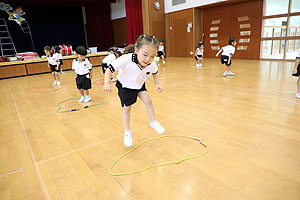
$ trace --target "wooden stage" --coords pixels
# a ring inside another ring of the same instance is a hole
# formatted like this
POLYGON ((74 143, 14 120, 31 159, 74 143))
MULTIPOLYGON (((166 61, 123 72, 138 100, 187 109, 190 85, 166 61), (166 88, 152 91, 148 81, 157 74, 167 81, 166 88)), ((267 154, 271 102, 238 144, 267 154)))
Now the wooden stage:
MULTIPOLYGON (((41 59, 31 60, 26 61, 6 62, 0 62, 0 79, 14 77, 31 75, 43 73, 50 73, 50 69, 49 69, 47 64, 48 62, 46 58, 41 59)), ((97 52, 99 53, 88 54, 87 56, 93 66, 98 66, 102 64, 102 59, 109 53, 107 52, 97 52)), ((63 56, 63 63, 64 61, 63 67, 62 65, 63 70, 68 70, 72 69, 72 62, 75 57, 76 59, 76 55, 71 55, 69 56, 63 56)))
MULTIPOLYGON (((150 169, 136 174, 124 176, 111 176, 108 172, 110 165, 120 156, 130 149, 123 146, 123 132, 122 111, 115 86, 111 93, 103 91, 103 75, 100 67, 94 69, 93 87, 90 91, 92 100, 103 101, 103 104, 84 109, 84 105, 92 105, 96 102, 78 104, 79 94, 76 88, 74 71, 67 71, 61 77, 61 87, 53 87, 51 73, 0 80, 1 97, 0 102, 0 199, 7 200, 75 199, 86 200, 98 199, 105 200, 230 200, 296 200, 300 198, 300 100, 295 98, 297 78, 291 76, 293 62, 249 60, 233 59, 232 71, 236 73, 235 77, 222 77, 225 66, 221 65, 219 59, 204 58, 204 68, 196 68, 193 58, 168 58, 159 70, 161 85, 165 88, 162 93, 156 93, 152 77, 146 84, 154 105, 158 121, 166 128, 165 134, 181 134, 202 138, 209 148, 209 152, 202 157, 167 166, 150 169), (77 112, 56 113, 59 102, 70 100, 60 104, 62 111, 80 108, 77 112)), ((195 141, 177 138, 166 138, 148 143, 135 150, 118 163, 112 171, 116 172, 132 171, 151 165, 174 160, 203 153, 205 149, 195 141)), ((131 115, 131 124, 134 146, 145 140, 159 136, 149 125, 149 117, 142 102, 138 101, 133 107, 131 115)))

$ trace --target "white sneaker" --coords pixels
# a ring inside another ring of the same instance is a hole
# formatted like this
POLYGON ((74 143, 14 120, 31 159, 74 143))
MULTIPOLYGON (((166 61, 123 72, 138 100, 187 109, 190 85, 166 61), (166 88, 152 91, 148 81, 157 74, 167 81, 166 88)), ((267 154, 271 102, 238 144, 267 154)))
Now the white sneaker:
POLYGON ((61 85, 60 80, 59 82, 58 80, 56 85, 59 86, 61 85))
POLYGON ((132 141, 132 135, 130 129, 129 131, 125 131, 124 136, 124 145, 128 147, 132 146, 133 142, 132 141))
POLYGON ((150 122, 150 127, 151 127, 159 134, 163 134, 165 132, 165 128, 162 126, 161 126, 159 122, 155 121, 154 122, 150 122))
POLYGON ((86 103, 90 101, 91 101, 91 97, 90 96, 86 96, 85 100, 84 98, 84 103, 86 103))
POLYGON ((200 62, 199 67, 202 67, 202 64, 200 62))
POLYGON ((165 61, 163 59, 163 64, 165 64, 165 61))
POLYGON ((228 71, 227 74, 228 75, 232 76, 236 74, 230 71, 228 71))
POLYGON ((80 100, 77 102, 81 103, 85 100, 85 96, 81 96, 80 100))
POLYGON ((299 98, 300 100, 300 93, 296 93, 296 98, 299 98))
POLYGON ((57 85, 57 82, 55 80, 52 85, 53 86, 57 85))
POLYGON ((224 72, 223 75, 223 77, 226 77, 227 76, 227 72, 224 72))

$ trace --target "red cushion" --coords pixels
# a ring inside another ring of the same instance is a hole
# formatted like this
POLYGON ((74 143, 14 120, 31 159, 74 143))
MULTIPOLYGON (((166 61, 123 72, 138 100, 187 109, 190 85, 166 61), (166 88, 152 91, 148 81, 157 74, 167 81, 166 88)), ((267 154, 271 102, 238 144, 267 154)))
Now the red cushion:
POLYGON ((18 53, 17 56, 35 56, 38 54, 35 52, 27 52, 23 53, 18 53))

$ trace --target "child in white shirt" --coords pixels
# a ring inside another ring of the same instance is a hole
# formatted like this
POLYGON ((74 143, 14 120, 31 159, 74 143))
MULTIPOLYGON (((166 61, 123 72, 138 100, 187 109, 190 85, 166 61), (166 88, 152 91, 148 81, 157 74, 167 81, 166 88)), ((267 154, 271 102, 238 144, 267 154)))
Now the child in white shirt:
POLYGON ((230 38, 229 41, 229 45, 225 46, 220 49, 216 55, 217 58, 222 51, 221 58, 221 63, 226 65, 227 67, 226 71, 223 73, 223 77, 227 77, 225 76, 229 75, 233 76, 235 74, 230 71, 231 65, 231 59, 234 54, 235 50, 236 43, 236 39, 234 38, 230 38))
POLYGON ((89 89, 91 89, 91 81, 93 73, 92 72, 92 66, 89 61, 85 56, 87 55, 87 51, 85 47, 81 46, 78 46, 75 51, 77 56, 73 61, 72 65, 72 69, 75 70, 76 76, 76 81, 77 89, 78 89, 81 96, 80 100, 77 102, 81 103, 84 102, 86 103, 92 100, 89 94, 89 89))
POLYGON ((203 42, 199 42, 195 52, 196 66, 197 67, 202 67, 203 56, 204 48, 204 44, 203 42))
POLYGON ((54 54, 50 46, 45 46, 44 49, 44 51, 46 55, 48 62, 48 68, 51 70, 54 81, 52 85, 55 86, 60 86, 60 79, 59 74, 60 70, 59 59, 56 54, 54 54))
POLYGON ((145 86, 145 82, 152 73, 157 91, 162 93, 163 89, 161 85, 160 87, 158 76, 158 68, 155 62, 153 62, 154 58, 157 53, 158 46, 158 42, 153 36, 149 35, 142 35, 138 37, 136 42, 135 53, 130 53, 122 56, 114 61, 105 72, 105 81, 103 87, 105 91, 111 91, 111 87, 109 81, 111 76, 114 71, 118 71, 117 80, 116 86, 118 90, 118 94, 120 98, 123 109, 123 120, 125 128, 124 138, 124 142, 125 146, 130 147, 132 144, 132 136, 130 126, 130 118, 131 106, 137 101, 137 97, 139 97, 145 105, 148 113, 150 117, 150 127, 154 128, 157 133, 161 134, 166 130, 156 120, 154 108, 150 97, 145 86))

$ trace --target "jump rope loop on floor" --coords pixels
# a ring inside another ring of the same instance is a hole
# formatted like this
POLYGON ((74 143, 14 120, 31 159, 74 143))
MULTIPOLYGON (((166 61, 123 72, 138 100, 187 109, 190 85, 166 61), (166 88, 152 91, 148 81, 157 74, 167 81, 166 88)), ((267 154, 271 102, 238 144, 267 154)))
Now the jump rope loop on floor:
MULTIPOLYGON (((64 103, 71 100, 76 100, 74 99, 78 100, 80 98, 71 98, 66 100, 65 100, 58 103, 57 106, 58 108, 56 112, 61 113, 63 113, 75 111, 79 111, 81 109, 77 109, 79 108, 69 110, 61 111, 61 109, 62 109, 60 105, 63 103, 64 103)), ((99 101, 91 100, 91 102, 99 102, 97 103, 92 105, 84 106, 84 108, 92 107, 95 106, 103 104, 103 101, 99 101)))
POLYGON ((110 167, 109 170, 109 174, 113 175, 114 176, 129 175, 133 174, 150 169, 156 167, 164 166, 172 164, 179 164, 184 161, 201 157, 208 153, 208 146, 202 141, 204 140, 195 137, 184 135, 175 134, 173 135, 166 135, 150 139, 144 141, 139 144, 135 147, 125 153, 121 156, 115 161, 113 163, 110 167), (133 151, 144 144, 148 142, 160 139, 167 137, 182 137, 195 140, 199 142, 200 144, 206 148, 205 152, 196 156, 186 157, 182 159, 168 162, 160 164, 153 165, 137 170, 129 172, 122 172, 120 173, 112 172, 112 168, 123 158, 131 152, 133 151))

